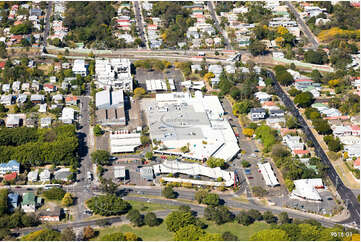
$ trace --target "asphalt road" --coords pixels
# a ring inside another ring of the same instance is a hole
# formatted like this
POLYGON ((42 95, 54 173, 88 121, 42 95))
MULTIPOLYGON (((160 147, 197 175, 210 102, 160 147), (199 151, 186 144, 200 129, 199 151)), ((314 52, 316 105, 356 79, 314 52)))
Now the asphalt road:
POLYGON ((296 18, 297 23, 298 23, 301 28, 302 31, 306 36, 313 47, 313 49, 317 49, 319 45, 318 41, 317 40, 308 27, 301 17, 298 12, 295 8, 291 2, 286 2, 286 4, 296 18))
POLYGON ((213 3, 212 1, 208 1, 207 3, 209 10, 211 16, 214 22, 215 27, 217 28, 218 32, 222 34, 224 38, 224 43, 226 47, 226 49, 232 49, 232 48, 226 34, 223 29, 222 29, 218 20, 216 16, 216 13, 213 7, 213 3))
MULTIPOLYGON (((244 209, 248 210, 251 209, 255 209, 261 212, 270 211, 275 214, 286 211, 291 218, 304 220, 309 219, 314 219, 320 222, 323 226, 332 227, 338 224, 342 224, 344 222, 335 222, 323 217, 315 215, 284 208, 267 206, 249 202, 249 203, 239 201, 233 199, 233 195, 222 195, 222 199, 224 200, 224 205, 228 206, 232 212, 237 214, 240 210, 244 209)), ((155 198, 139 197, 139 194, 143 195, 158 196, 160 195, 160 189, 150 188, 137 188, 126 188, 131 190, 124 197, 125 200, 132 200, 153 203, 178 206, 183 205, 187 205, 200 216, 202 216, 204 211, 205 205, 192 204, 178 200, 174 200, 155 198)), ((72 222, 64 224, 55 225, 51 226, 55 229, 61 230, 68 227, 74 228, 79 227, 92 226, 97 225, 102 222, 106 222, 110 224, 122 221, 127 221, 124 215, 113 217, 93 220, 72 222)), ((188 191, 176 189, 179 198, 189 200, 194 200, 194 195, 195 191, 188 191)), ((42 229, 42 227, 36 227, 32 228, 26 228, 15 230, 14 231, 22 234, 31 232, 42 229)), ((164 218, 172 210, 164 210, 155 212, 158 217, 164 218)))
POLYGON ((77 205, 76 203, 77 208, 77 212, 75 218, 76 221, 79 221, 83 219, 88 216, 82 212, 86 210, 85 205, 85 201, 91 198, 92 194, 90 188, 91 182, 87 178, 87 172, 92 170, 92 165, 90 157, 89 133, 90 129, 89 124, 89 104, 90 98, 86 96, 80 96, 81 113, 80 124, 81 128, 78 130, 79 144, 79 152, 81 165, 79 171, 80 169, 80 173, 76 175, 78 181, 75 186, 80 189, 77 193, 77 205))
POLYGON ((48 1, 48 6, 45 18, 45 25, 46 23, 44 30, 43 42, 43 46, 46 47, 47 45, 47 38, 49 34, 50 30, 50 16, 52 12, 53 1, 52 3, 52 1, 48 1))
POLYGON ((144 28, 140 11, 139 1, 134 1, 134 6, 136 18, 137 25, 138 27, 138 31, 140 35, 140 37, 142 41, 144 46, 146 46, 147 41, 146 43, 144 28))
POLYGON ((360 223, 360 204, 358 200, 352 191, 344 185, 342 181, 339 177, 336 171, 332 165, 324 151, 313 134, 305 121, 292 101, 282 89, 277 81, 276 81, 272 72, 268 72, 268 75, 273 79, 274 83, 274 88, 277 95, 281 98, 284 103, 290 110, 292 114, 296 117, 298 121, 301 125, 304 132, 309 139, 313 142, 317 156, 329 167, 328 174, 331 180, 335 186, 339 195, 340 195, 343 201, 347 204, 347 208, 351 214, 350 220, 356 223, 359 227, 360 223))

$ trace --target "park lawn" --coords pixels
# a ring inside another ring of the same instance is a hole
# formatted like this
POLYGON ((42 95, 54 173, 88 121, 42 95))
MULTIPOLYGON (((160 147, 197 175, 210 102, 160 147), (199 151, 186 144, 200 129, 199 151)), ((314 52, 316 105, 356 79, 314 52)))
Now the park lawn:
POLYGON ((267 229, 271 226, 270 225, 263 222, 256 222, 248 226, 244 226, 239 224, 236 222, 228 223, 221 225, 217 225, 213 222, 209 221, 204 221, 208 226, 205 230, 206 232, 213 233, 218 233, 222 234, 222 233, 227 231, 237 236, 240 241, 246 241, 250 240, 250 236, 257 232, 261 230, 267 229))
POLYGON ((104 235, 113 233, 118 232, 132 232, 134 233, 144 241, 168 241, 173 239, 173 233, 168 231, 166 228, 166 224, 163 222, 161 225, 153 227, 146 226, 138 227, 134 227, 130 225, 127 224, 119 226, 114 226, 106 228, 100 230, 98 236, 91 240, 99 240, 100 237, 104 235))
MULTIPOLYGON (((131 225, 127 224, 119 226, 113 226, 98 230, 99 232, 98 236, 91 240, 98 240, 102 235, 118 232, 133 232, 144 241, 168 241, 173 240, 174 233, 170 232, 166 229, 166 225, 164 222, 160 225, 155 227, 144 226, 140 227, 134 227, 131 225)), ((217 225, 213 222, 208 221, 204 221, 208 226, 204 231, 211 233, 222 233, 228 231, 235 235, 242 241, 248 241, 251 235, 261 230, 266 229, 271 226, 263 222, 257 222, 251 225, 247 226, 243 226, 237 223, 228 223, 221 225, 217 225)))
POLYGON ((140 211, 141 213, 154 211, 165 210, 169 210, 178 209, 178 206, 162 204, 152 203, 143 202, 139 201, 125 200, 130 203, 133 209, 136 209, 140 211))

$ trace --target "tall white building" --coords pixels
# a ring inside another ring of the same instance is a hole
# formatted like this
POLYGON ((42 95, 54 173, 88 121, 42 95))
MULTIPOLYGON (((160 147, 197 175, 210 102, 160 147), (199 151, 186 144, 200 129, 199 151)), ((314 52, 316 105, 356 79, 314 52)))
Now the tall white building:
POLYGON ((131 73, 131 63, 129 59, 111 58, 113 59, 97 59, 95 65, 96 78, 97 78, 96 84, 101 88, 105 88, 106 89, 112 87, 115 89, 126 91, 133 91, 133 79, 131 73))

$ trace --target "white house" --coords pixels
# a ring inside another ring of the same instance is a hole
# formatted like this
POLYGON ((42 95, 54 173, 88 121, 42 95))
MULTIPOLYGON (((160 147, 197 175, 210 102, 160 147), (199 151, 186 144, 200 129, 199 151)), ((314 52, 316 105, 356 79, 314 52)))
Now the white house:
POLYGON ((73 73, 77 75, 78 74, 82 76, 86 76, 87 74, 87 69, 85 64, 85 60, 81 59, 76 59, 78 60, 74 60, 74 63, 72 69, 73 73))
POLYGON ((38 180, 38 176, 39 174, 38 170, 34 170, 36 171, 31 171, 29 172, 27 178, 28 176, 28 181, 32 182, 36 182, 38 180))
POLYGON ((51 174, 49 170, 48 169, 44 169, 40 174, 39 176, 40 180, 41 181, 43 182, 50 181, 50 178, 51 174))

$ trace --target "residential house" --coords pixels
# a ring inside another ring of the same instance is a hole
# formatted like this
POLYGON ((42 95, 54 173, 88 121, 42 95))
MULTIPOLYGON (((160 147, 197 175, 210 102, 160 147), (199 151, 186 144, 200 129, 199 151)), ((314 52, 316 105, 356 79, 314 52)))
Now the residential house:
POLYGON ((85 60, 81 59, 76 59, 78 60, 74 60, 74 62, 72 70, 75 75, 80 74, 78 75, 85 76, 87 75, 87 67, 85 63, 85 60))
POLYGON ((20 90, 21 82, 19 81, 14 81, 12 85, 12 90, 17 92, 18 91, 20 90))
POLYGON ((40 174, 40 176, 39 174, 40 181, 45 182, 50 181, 51 174, 49 170, 48 169, 44 169, 40 174))
POLYGON ((55 170, 54 176, 55 180, 67 181, 69 180, 69 176, 73 173, 70 170, 70 168, 62 168, 60 169, 56 171, 55 170))
POLYGON ((28 91, 30 88, 30 83, 22 83, 21 88, 22 91, 28 91))
POLYGON ((3 84, 2 87, 2 91, 5 92, 9 92, 11 87, 10 84, 3 84))
POLYGON ((31 86, 32 90, 37 91, 41 90, 40 89, 40 83, 38 81, 34 80, 33 79, 31 86))
POLYGON ((76 106, 78 103, 78 98, 75 96, 67 96, 65 99, 66 106, 67 105, 72 105, 76 106))
POLYGON ((201 65, 197 64, 193 64, 195 65, 191 65, 191 68, 192 72, 201 71, 202 71, 202 69, 201 65))
POLYGON ((36 208, 35 194, 32 192, 26 192, 28 193, 24 193, 23 196, 21 204, 21 206, 24 212, 27 213, 35 212, 36 208))
POLYGON ((304 150, 304 143, 301 142, 301 137, 299 136, 295 136, 287 135, 283 137, 283 141, 282 142, 289 147, 292 151, 295 150, 304 150))
POLYGON ((15 193, 9 193, 8 196, 8 203, 10 211, 13 211, 18 207, 19 203, 19 194, 15 193))
POLYGON ((38 179, 39 171, 37 170, 33 170, 35 171, 31 171, 29 172, 27 178, 28 176, 28 181, 32 182, 36 182, 38 179))
POLYGON ((45 117, 40 119, 40 124, 41 128, 43 128, 50 127, 52 122, 52 121, 51 117, 45 117))
POLYGON ((59 118, 62 122, 66 124, 70 124, 73 123, 75 116, 75 110, 71 108, 67 107, 65 107, 62 111, 62 116, 59 118))
POLYGON ((16 114, 8 114, 7 118, 6 119, 6 126, 7 128, 11 128, 20 127, 20 125, 23 120, 20 115, 16 114))
POLYGON ((61 212, 61 208, 59 207, 57 207, 53 209, 48 209, 40 211, 39 214, 39 219, 44 222, 56 222, 60 221, 61 212))
POLYGON ((208 70, 208 72, 212 72, 215 76, 215 77, 219 77, 221 74, 223 70, 222 66, 221 65, 213 64, 211 65, 209 65, 208 70))
POLYGON ((351 158, 356 157, 360 157, 360 144, 356 143, 356 144, 349 145, 345 145, 344 147, 344 151, 347 152, 348 156, 351 158))
POLYGON ((354 159, 354 165, 353 163, 354 168, 360 170, 360 157, 358 157, 355 161, 354 159))
POLYGON ((8 182, 14 181, 17 177, 17 173, 15 172, 11 172, 13 173, 8 173, 3 176, 3 179, 8 182))
POLYGON ((269 117, 272 118, 280 118, 284 117, 285 113, 283 110, 279 109, 272 109, 270 110, 269 111, 269 117))
POLYGON ((17 103, 22 104, 26 102, 28 96, 25 94, 19 94, 16 100, 17 103))
POLYGON ((42 113, 46 113, 47 109, 47 104, 45 103, 43 104, 39 104, 39 108, 38 112, 42 113))
POLYGON ((12 105, 13 103, 13 95, 9 94, 10 95, 2 95, 1 98, 0 103, 4 105, 12 105))
POLYGON ((234 65, 226 65, 225 68, 225 72, 229 73, 230 74, 234 74, 236 70, 234 65))
POLYGON ((56 76, 51 76, 49 77, 50 83, 56 83, 57 79, 56 76))
POLYGON ((56 87, 55 85, 50 83, 46 83, 46 85, 45 83, 43 87, 44 91, 51 93, 49 92, 54 92, 56 91, 56 87))
POLYGON ((307 150, 299 149, 301 150, 292 150, 292 155, 295 156, 297 155, 300 156, 308 155, 310 152, 307 150))
POLYGON ((264 92, 257 92, 254 94, 256 97, 261 103, 264 102, 271 100, 272 96, 264 92))
POLYGON ((262 108, 252 108, 250 111, 250 116, 252 121, 256 121, 258 120, 265 119, 266 115, 266 110, 262 108))
POLYGON ((56 104, 62 103, 63 101, 63 95, 61 94, 57 94, 53 96, 52 99, 56 104))
POLYGON ((34 95, 31 95, 30 99, 33 104, 39 104, 43 103, 45 98, 44 99, 44 95, 36 94, 32 94, 34 95))

